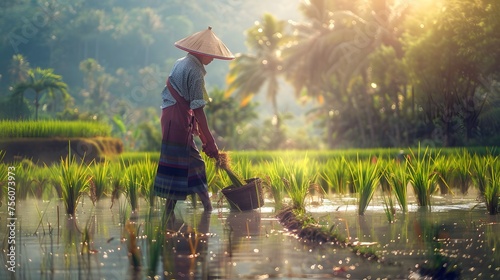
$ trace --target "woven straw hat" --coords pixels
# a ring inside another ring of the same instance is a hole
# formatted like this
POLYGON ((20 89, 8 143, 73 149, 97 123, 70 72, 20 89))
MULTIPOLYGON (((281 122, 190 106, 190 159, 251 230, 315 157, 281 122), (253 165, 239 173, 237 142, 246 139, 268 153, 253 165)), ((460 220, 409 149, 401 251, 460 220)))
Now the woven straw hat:
POLYGON ((206 30, 198 32, 178 41, 174 44, 176 47, 185 51, 204 55, 219 59, 228 60, 234 59, 234 56, 231 52, 220 39, 216 36, 211 27, 209 27, 206 30))

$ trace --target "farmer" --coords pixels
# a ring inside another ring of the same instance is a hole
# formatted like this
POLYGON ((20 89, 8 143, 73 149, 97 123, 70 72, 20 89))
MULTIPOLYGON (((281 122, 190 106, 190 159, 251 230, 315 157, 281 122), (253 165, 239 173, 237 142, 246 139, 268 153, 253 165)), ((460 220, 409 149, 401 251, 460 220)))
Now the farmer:
POLYGON ((208 126, 206 116, 203 109, 209 99, 205 87, 204 78, 206 71, 204 66, 216 59, 231 60, 235 57, 210 28, 196 33, 174 43, 177 48, 189 52, 186 56, 177 60, 172 69, 162 93, 163 102, 161 106, 162 110, 161 118, 162 136, 161 152, 154 187, 155 195, 166 199, 166 211, 173 211, 178 200, 185 200, 187 195, 198 195, 206 211, 211 211, 212 207, 208 192, 205 164, 194 141, 194 135, 198 136, 202 143, 202 149, 208 157, 215 158, 218 154, 218 148, 208 126))

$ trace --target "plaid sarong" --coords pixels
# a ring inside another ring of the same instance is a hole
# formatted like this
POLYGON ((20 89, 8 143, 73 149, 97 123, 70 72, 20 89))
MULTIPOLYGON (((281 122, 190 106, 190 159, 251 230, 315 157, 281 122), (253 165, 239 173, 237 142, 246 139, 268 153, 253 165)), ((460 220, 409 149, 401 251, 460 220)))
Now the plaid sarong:
POLYGON ((192 134, 192 123, 190 123, 191 117, 186 109, 187 103, 176 91, 170 93, 176 97, 176 104, 163 109, 161 118, 162 134, 162 142, 161 151, 154 188, 155 194, 158 196, 175 200, 183 200, 190 194, 206 192, 208 188, 206 176, 205 164, 194 142, 192 134))

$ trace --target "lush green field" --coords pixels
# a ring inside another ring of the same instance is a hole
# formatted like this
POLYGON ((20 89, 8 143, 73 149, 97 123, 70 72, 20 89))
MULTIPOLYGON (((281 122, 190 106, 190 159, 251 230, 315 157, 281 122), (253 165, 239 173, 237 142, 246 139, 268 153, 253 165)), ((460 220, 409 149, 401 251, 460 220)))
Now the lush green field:
MULTIPOLYGON (((316 151, 230 152, 231 169, 243 179, 258 177, 262 179, 266 193, 270 199, 275 199, 277 209, 288 205, 304 210, 307 197, 312 194, 319 195, 335 194, 356 196, 358 202, 359 214, 363 215, 375 192, 383 193, 386 197, 386 213, 393 213, 399 204, 399 210, 406 213, 408 206, 406 189, 411 186, 419 207, 428 207, 432 204, 431 196, 438 194, 446 194, 466 193, 472 188, 476 188, 483 197, 490 213, 495 214, 499 213, 498 198, 500 194, 500 160, 494 149, 479 149, 472 151, 461 149, 418 149, 408 149, 401 155, 399 150, 386 149, 341 151, 316 151)), ((83 195, 88 195, 94 200, 110 197, 115 198, 121 194, 127 197, 133 209, 137 204, 137 199, 141 197, 153 204, 155 199, 152 191, 159 153, 125 153, 118 157, 108 159, 103 162, 81 163, 71 159, 62 159, 60 163, 42 167, 25 160, 14 165, 18 196, 21 200, 29 195, 46 199, 59 198, 67 201, 67 205, 76 205, 79 198, 83 195), (63 195, 71 192, 71 196, 63 195)), ((207 171, 207 178, 211 193, 218 194, 221 189, 233 184, 225 172, 216 168, 215 160, 205 157, 207 171)), ((3 189, 2 194, 7 192, 7 175, 2 173, 0 184, 3 189)), ((7 170, 7 165, 2 164, 0 168, 2 172, 7 170)), ((68 209, 69 214, 75 209, 68 209)))
POLYGON ((2 120, 0 123, 0 138, 16 138, 51 137, 107 137, 111 136, 111 126, 102 123, 85 121, 53 121, 55 120, 47 121, 12 121, 2 120))

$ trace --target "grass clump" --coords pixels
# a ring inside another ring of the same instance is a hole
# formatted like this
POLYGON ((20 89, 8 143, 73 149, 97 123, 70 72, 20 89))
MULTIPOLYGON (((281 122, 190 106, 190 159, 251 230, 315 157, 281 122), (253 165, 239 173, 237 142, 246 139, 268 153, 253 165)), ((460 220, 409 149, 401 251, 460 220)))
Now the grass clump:
POLYGON ((74 215, 76 210, 77 205, 82 195, 89 190, 89 187, 91 178, 89 170, 89 166, 84 163, 84 161, 77 162, 77 158, 70 153, 65 159, 61 159, 60 166, 51 169, 55 177, 60 188, 61 197, 65 205, 67 214, 74 215))
POLYGON ((404 162, 400 164, 389 164, 387 167, 387 171, 386 176, 390 186, 391 191, 395 196, 401 209, 403 213, 408 213, 408 197, 407 193, 408 175, 408 163, 404 162))
POLYGON ((334 193, 343 194, 348 194, 347 183, 349 179, 349 169, 346 163, 348 163, 343 155, 342 157, 329 159, 322 167, 323 167, 320 173, 321 178, 325 181, 334 193))
POLYGON ((426 147, 425 152, 421 153, 420 145, 416 154, 411 149, 411 158, 409 161, 409 169, 408 167, 409 175, 409 181, 413 188, 414 192, 416 196, 418 205, 424 207, 431 207, 431 196, 435 190, 435 181, 437 174, 434 170, 433 158, 426 147))
POLYGON ((287 193, 289 198, 291 199, 292 205, 295 209, 305 210, 305 200, 310 191, 310 187, 315 184, 318 176, 317 171, 317 167, 316 162, 311 160, 307 157, 300 161, 290 162, 284 162, 283 159, 281 163, 284 168, 284 175, 283 180, 285 184, 287 193))
POLYGON ((356 190, 358 201, 358 215, 364 215, 364 214, 369 203, 372 199, 376 189, 380 182, 380 178, 382 174, 379 169, 379 161, 373 160, 371 162, 359 160, 352 162, 349 166, 353 181, 355 192, 356 190))
POLYGON ((500 162, 498 161, 498 157, 495 157, 491 162, 487 168, 487 172, 488 174, 485 187, 484 196, 487 209, 490 215, 500 214, 500 206, 499 202, 500 198, 500 162))

